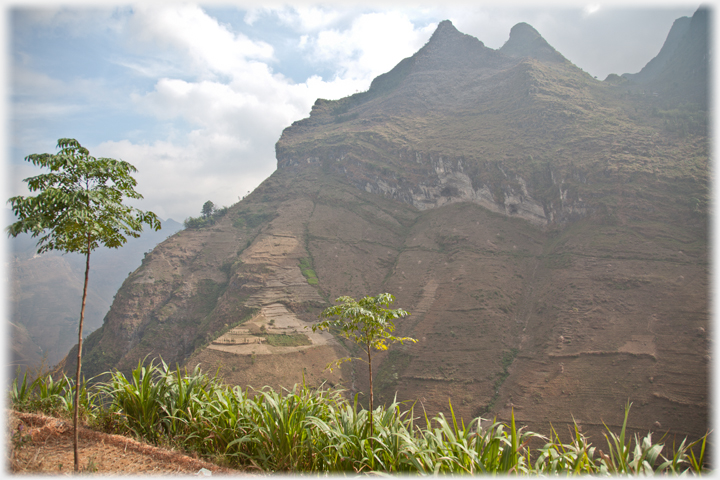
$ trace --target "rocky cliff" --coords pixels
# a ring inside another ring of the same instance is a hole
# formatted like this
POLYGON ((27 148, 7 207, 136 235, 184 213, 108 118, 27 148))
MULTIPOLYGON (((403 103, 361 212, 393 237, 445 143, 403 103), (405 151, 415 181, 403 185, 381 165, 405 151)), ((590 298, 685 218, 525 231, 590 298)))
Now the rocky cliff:
MULTIPOLYGON (((199 363, 239 386, 290 385, 298 381, 342 383, 351 393, 367 389, 363 368, 350 364, 330 375, 324 365, 354 348, 327 334, 312 336, 307 329, 333 298, 391 292, 412 315, 397 326, 400 334, 416 337, 420 343, 398 347, 378 356, 375 384, 380 399, 419 400, 429 413, 447 409, 449 397, 459 416, 515 417, 541 432, 577 420, 587 432, 621 424, 624 402, 634 401, 631 429, 702 435, 708 422, 708 143, 702 106, 675 112, 669 98, 626 89, 623 84, 597 81, 562 57, 529 24, 516 25, 502 49, 490 49, 445 21, 422 49, 373 82, 369 90, 337 101, 317 100, 308 118, 287 127, 277 144, 278 171, 208 228, 186 229, 160 244, 124 282, 101 328, 88 338, 84 362, 88 375, 112 368, 128 369, 148 355, 191 366, 199 363)), ((72 368, 72 351, 64 367, 72 368)))

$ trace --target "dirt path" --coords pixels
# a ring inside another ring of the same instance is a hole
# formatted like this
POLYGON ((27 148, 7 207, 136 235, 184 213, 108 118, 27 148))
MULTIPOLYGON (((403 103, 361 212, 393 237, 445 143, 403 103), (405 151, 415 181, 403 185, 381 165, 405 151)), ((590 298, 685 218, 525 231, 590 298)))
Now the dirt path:
MULTIPOLYGON (((246 475, 254 472, 229 469, 191 457, 185 454, 148 445, 123 436, 105 434, 82 427, 79 432, 80 471, 100 475, 199 475, 246 475)), ((6 467, 12 474, 41 474, 72 475, 74 462, 72 422, 41 415, 8 411, 6 467)))

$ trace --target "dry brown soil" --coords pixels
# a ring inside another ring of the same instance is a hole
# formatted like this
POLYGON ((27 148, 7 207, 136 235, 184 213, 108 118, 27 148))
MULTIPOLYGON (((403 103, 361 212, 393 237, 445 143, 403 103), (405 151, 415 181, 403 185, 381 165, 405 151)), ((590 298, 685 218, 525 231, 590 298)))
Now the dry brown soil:
MULTIPOLYGON (((79 433, 80 472, 101 475, 206 475, 231 474, 252 474, 253 472, 229 469, 191 457, 179 452, 156 447, 123 436, 101 433, 81 426, 79 433)), ((6 471, 12 474, 41 474, 72 475, 74 466, 72 421, 68 421, 37 414, 8 411, 7 452, 6 471)))

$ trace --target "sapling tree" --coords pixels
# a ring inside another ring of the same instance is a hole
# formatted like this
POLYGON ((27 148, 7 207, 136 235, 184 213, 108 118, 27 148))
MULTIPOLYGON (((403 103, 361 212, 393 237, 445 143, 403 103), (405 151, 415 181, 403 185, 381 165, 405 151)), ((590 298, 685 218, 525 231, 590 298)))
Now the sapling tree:
POLYGON ((132 165, 126 162, 109 158, 95 158, 75 139, 60 138, 57 145, 60 150, 57 154, 32 154, 24 159, 37 166, 49 169, 48 173, 25 179, 29 192, 40 192, 35 196, 16 196, 7 200, 18 220, 7 228, 8 234, 14 237, 22 233, 29 233, 34 237, 39 237, 37 244, 38 253, 54 250, 79 253, 85 256, 85 273, 78 332, 78 344, 73 421, 74 427, 74 469, 79 472, 78 443, 78 420, 83 324, 88 286, 91 251, 101 247, 118 248, 126 242, 126 236, 138 237, 145 223, 155 230, 160 230, 161 224, 155 213, 142 211, 124 204, 124 198, 141 199, 141 195, 135 191, 136 181, 130 174, 137 171, 132 165))
MULTIPOLYGON (((407 311, 400 309, 392 309, 388 308, 395 300, 394 296, 388 293, 383 293, 374 297, 366 296, 358 301, 348 296, 342 296, 335 301, 341 304, 326 308, 321 314, 321 318, 327 319, 312 325, 312 331, 327 330, 333 327, 338 329, 340 335, 364 347, 366 351, 369 375, 369 413, 370 435, 374 436, 373 411, 374 407, 372 369, 372 350, 387 350, 389 344, 398 342, 402 344, 406 341, 416 343, 416 339, 409 337, 397 337, 391 334, 396 330, 393 320, 411 315, 407 311)), ((353 358, 348 357, 337 360, 334 364, 338 365, 353 358)))

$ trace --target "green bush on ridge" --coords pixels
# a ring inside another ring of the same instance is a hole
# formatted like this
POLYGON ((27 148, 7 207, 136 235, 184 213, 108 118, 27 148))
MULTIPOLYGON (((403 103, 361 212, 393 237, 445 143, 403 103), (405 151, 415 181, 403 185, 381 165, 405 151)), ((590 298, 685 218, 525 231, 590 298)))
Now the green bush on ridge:
MULTIPOLYGON (((496 421, 482 428, 479 416, 467 425, 458 422, 450 405, 450 419, 443 415, 415 417, 413 408, 403 410, 400 401, 376 408, 373 415, 374 433, 371 441, 367 410, 358 407, 357 395, 352 403, 337 389, 312 389, 303 384, 280 393, 267 387, 253 393, 223 384, 217 377, 210 378, 197 367, 192 372, 172 370, 161 360, 159 364, 138 365, 127 379, 121 372, 108 372, 109 380, 81 388, 81 412, 91 427, 113 433, 131 434, 150 443, 181 448, 230 467, 257 468, 267 472, 372 472, 436 474, 443 473, 606 474, 703 473, 707 435, 689 444, 685 439, 665 457, 663 443, 653 443, 649 432, 644 438, 625 436, 630 404, 626 406, 623 426, 619 435, 606 429, 607 454, 593 446, 575 426, 572 442, 563 444, 554 429, 548 437, 516 427, 514 413, 509 424, 496 421), (542 448, 530 450, 527 444, 534 438, 544 440, 542 448), (424 417, 424 427, 415 423, 424 417)), ((11 408, 21 411, 35 411, 58 416, 70 416, 72 411, 73 380, 66 377, 56 381, 48 374, 29 383, 26 376, 14 380, 9 391, 11 408)))

